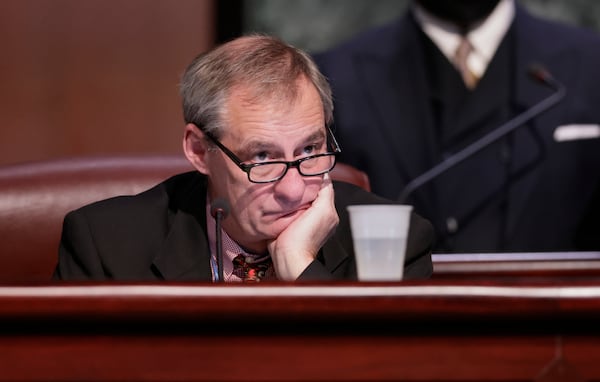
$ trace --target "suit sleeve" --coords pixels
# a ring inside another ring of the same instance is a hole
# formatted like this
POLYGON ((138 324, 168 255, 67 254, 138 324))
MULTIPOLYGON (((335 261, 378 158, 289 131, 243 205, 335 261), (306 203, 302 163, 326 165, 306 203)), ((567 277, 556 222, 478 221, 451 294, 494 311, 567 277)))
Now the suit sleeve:
POLYGON ((328 281, 336 279, 326 268, 322 263, 315 259, 300 275, 296 281, 328 281))
MULTIPOLYGON (((336 200, 336 208, 340 218, 340 222, 333 236, 328 241, 317 258, 302 272, 297 281, 357 280, 352 237, 349 219, 346 206, 356 204, 391 204, 395 203, 350 184, 334 181, 336 200)), ((434 231, 430 222, 413 212, 411 219, 409 234, 407 243, 404 275, 404 279, 425 279, 431 277, 433 270, 431 253, 435 237, 434 231)))
POLYGON ((58 262, 53 275, 53 280, 87 280, 91 279, 98 280, 106 279, 106 277, 89 225, 83 213, 79 211, 69 212, 64 220, 59 250, 58 262))
MULTIPOLYGON (((431 255, 432 251, 432 247, 435 239, 434 231, 429 221, 413 213, 411 219, 409 238, 407 244, 405 264, 403 279, 407 280, 422 279, 430 278, 433 273, 433 268, 431 255)), ((302 273, 296 281, 328 281, 339 280, 339 276, 334 275, 316 258, 302 273)), ((343 279, 350 280, 356 280, 356 276, 347 263, 343 279)), ((349 262, 354 264, 354 259, 349 262)), ((353 257, 353 253, 348 254, 353 257)))
POLYGON ((409 236, 407 243, 405 265, 404 274, 403 279, 418 279, 429 278, 433 273, 433 267, 431 255, 434 242, 435 242, 435 235, 433 227, 430 222, 413 212, 410 225, 409 236))

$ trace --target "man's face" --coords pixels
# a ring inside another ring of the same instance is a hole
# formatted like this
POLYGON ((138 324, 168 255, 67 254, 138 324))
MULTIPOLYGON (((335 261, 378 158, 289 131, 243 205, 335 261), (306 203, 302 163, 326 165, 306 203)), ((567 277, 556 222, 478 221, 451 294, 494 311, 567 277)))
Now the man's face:
MULTIPOLYGON (((257 163, 276 160, 292 161, 304 157, 327 151, 327 144, 323 108, 319 95, 313 85, 304 80, 300 80, 298 98, 292 103, 275 100, 249 101, 252 97, 243 89, 238 89, 232 93, 228 103, 225 121, 226 131, 220 138, 221 143, 231 150, 245 163, 257 163)), ((212 199, 219 197, 227 199, 231 206, 231 213, 223 222, 223 227, 229 235, 247 250, 259 253, 265 251, 268 240, 276 238, 289 224, 302 215, 315 199, 323 182, 322 176, 304 177, 294 168, 290 168, 282 179, 273 183, 261 184, 251 183, 248 179, 247 174, 237 167, 220 149, 208 152, 209 184, 212 199)))

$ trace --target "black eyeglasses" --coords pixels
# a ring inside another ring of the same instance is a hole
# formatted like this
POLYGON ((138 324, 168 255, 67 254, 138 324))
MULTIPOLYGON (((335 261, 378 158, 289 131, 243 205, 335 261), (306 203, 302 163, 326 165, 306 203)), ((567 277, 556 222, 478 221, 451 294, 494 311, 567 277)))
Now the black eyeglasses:
POLYGON ((275 182, 283 178, 291 167, 295 167, 302 176, 316 176, 324 174, 330 171, 335 167, 336 161, 336 157, 341 151, 338 143, 329 127, 327 127, 328 141, 331 144, 333 151, 323 153, 305 157, 294 161, 273 161, 258 163, 245 163, 210 133, 203 131, 205 135, 227 155, 242 171, 246 172, 250 182, 257 183, 268 183, 275 182))

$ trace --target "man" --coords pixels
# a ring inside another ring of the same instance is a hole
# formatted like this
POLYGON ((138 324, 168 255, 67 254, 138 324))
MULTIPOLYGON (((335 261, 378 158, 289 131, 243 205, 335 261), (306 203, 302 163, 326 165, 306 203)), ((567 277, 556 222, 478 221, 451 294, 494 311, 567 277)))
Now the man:
MULTIPOLYGON (((236 39, 196 58, 183 75, 181 90, 186 125, 183 140, 184 154, 198 171, 178 175, 139 195, 113 198, 84 207, 65 216, 55 279, 174 280, 218 280, 216 222, 211 213, 211 205, 224 202, 230 210, 222 225, 223 281, 256 280, 310 280, 357 279, 346 205, 390 202, 349 184, 332 182, 328 173, 333 168, 339 148, 328 126, 332 120, 331 88, 308 55, 271 37, 249 36, 236 39)), ((422 278, 431 275, 432 228, 425 219, 412 215, 405 270, 406 278, 422 278)))
POLYGON ((533 64, 541 65, 566 87, 566 96, 557 105, 410 193, 405 202, 414 205, 417 212, 432 221, 437 233, 436 252, 474 252, 600 250, 600 107, 600 78, 596 69, 600 66, 600 38, 595 34, 534 17, 512 0, 415 0, 401 19, 383 27, 368 31, 346 43, 314 57, 330 81, 334 93, 336 134, 344 150, 339 159, 368 172, 374 193, 398 201, 409 182, 556 92, 555 86, 534 80, 528 73, 533 64))

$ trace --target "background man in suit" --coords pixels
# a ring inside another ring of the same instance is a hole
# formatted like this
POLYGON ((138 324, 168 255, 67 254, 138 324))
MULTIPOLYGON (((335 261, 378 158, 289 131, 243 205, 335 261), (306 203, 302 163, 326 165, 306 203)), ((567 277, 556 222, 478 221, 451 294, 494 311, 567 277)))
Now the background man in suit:
MULTIPOLYGON (((218 277, 216 253, 217 241, 216 222, 210 211, 218 199, 230 211, 222 224, 223 262, 223 280, 228 281, 267 279, 298 280, 356 279, 356 269, 346 206, 353 204, 385 203, 389 201, 346 183, 332 183, 328 173, 334 167, 339 148, 328 126, 332 120, 331 88, 308 55, 276 39, 264 36, 250 36, 236 39, 196 58, 183 74, 181 89, 186 124, 183 141, 184 154, 198 171, 178 175, 139 195, 119 197, 99 202, 70 213, 65 218, 57 268, 55 279, 179 280, 214 280, 218 277)), ((405 273, 407 278, 428 277, 432 270, 430 253, 434 230, 425 219, 412 215, 405 273)))
POLYGON ((559 104, 413 192, 406 202, 415 206, 416 211, 433 222, 438 235, 437 252, 536 251, 600 249, 600 126, 599 90, 600 40, 596 34, 534 17, 512 0, 415 0, 402 18, 386 26, 368 31, 339 46, 314 57, 332 86, 335 102, 335 132, 344 150, 341 159, 367 172, 372 182, 373 192, 395 200, 411 180, 552 94, 555 89, 531 78, 528 72, 532 64, 541 65, 567 88, 567 95, 559 104), (459 60, 457 52, 462 52, 467 61, 459 60))

